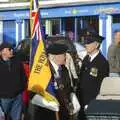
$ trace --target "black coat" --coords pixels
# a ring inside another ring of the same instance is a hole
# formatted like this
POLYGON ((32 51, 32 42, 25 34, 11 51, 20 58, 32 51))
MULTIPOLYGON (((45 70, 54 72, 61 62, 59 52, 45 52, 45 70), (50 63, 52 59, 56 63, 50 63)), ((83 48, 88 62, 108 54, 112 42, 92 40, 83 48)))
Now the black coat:
MULTIPOLYGON (((67 112, 66 107, 65 99, 66 101, 66 98, 69 102, 69 97, 72 89, 71 88, 70 80, 68 71, 66 70, 68 69, 63 66, 63 69, 61 69, 61 78, 55 80, 59 83, 58 88, 61 83, 62 85, 63 83, 64 87, 63 89, 58 89, 53 92, 55 92, 55 96, 58 100, 60 104, 60 111, 58 113, 60 120, 69 120, 68 110, 67 112)), ((54 111, 49 110, 45 108, 43 108, 39 106, 33 105, 30 102, 28 113, 28 119, 31 120, 38 120, 42 118, 45 120, 56 120, 55 113, 54 111)), ((55 71, 52 65, 50 63, 50 67, 51 69, 52 75, 50 83, 52 84, 52 82, 56 82, 55 81, 54 75, 55 71)), ((34 94, 34 92, 32 96, 33 98, 34 94)))
POLYGON ((8 62, 4 61, 1 58, 0 61, 0 97, 3 98, 11 98, 16 96, 23 91, 26 85, 26 77, 24 71, 23 66, 20 60, 18 59, 20 58, 14 57, 8 62))
POLYGON ((70 101, 71 103, 70 98, 70 94, 72 91, 71 83, 68 70, 67 69, 65 66, 66 65, 61 65, 61 70, 59 70, 60 74, 60 77, 58 78, 54 78, 55 71, 52 65, 49 66, 51 66, 52 76, 52 80, 57 83, 57 85, 58 89, 55 90, 55 94, 56 92, 55 96, 59 102, 60 106, 60 109, 59 114, 60 120, 69 120, 69 116, 70 117, 68 113, 69 108, 68 108, 69 106, 70 101))
POLYGON ((93 60, 92 62, 88 63, 87 62, 87 57, 84 58, 83 63, 81 68, 80 77, 80 83, 78 87, 79 89, 80 97, 79 97, 81 105, 84 105, 82 106, 89 104, 90 101, 94 99, 98 95, 100 88, 103 78, 107 77, 108 75, 109 77, 109 66, 108 62, 105 58, 100 52, 93 60))
POLYGON ((60 120, 69 120, 70 118, 69 112, 72 106, 68 105, 71 103, 70 96, 70 94, 72 91, 71 83, 70 80, 71 82, 67 68, 63 65, 60 67, 62 67, 61 72, 61 77, 57 80, 56 80, 58 84, 58 90, 57 88, 56 93, 56 97, 58 100, 60 104, 60 109, 59 114, 60 120), (63 88, 60 88, 59 86, 62 85, 63 85, 63 88))

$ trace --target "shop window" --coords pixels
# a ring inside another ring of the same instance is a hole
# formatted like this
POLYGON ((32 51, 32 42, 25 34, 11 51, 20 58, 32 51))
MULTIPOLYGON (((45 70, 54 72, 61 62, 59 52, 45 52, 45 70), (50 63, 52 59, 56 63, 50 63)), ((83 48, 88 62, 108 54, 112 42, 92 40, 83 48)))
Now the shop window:
POLYGON ((120 23, 120 15, 113 15, 113 23, 120 23))
POLYGON ((78 37, 77 35, 78 40, 76 41, 80 41, 80 37, 81 39, 83 29, 91 29, 91 31, 95 31, 95 32, 99 33, 99 17, 97 16, 83 16, 85 17, 80 17, 78 18, 77 27, 77 33, 78 37))
POLYGON ((65 23, 65 31, 68 32, 66 31, 70 31, 74 32, 75 19, 76 18, 69 17, 64 19, 65 23))
POLYGON ((25 23, 25 38, 32 36, 31 35, 30 24, 30 20, 26 20, 25 23))
POLYGON ((9 42, 15 46, 16 44, 16 22, 14 21, 4 21, 3 24, 3 41, 9 42))
POLYGON ((52 35, 60 34, 60 19, 53 19, 51 20, 52 22, 52 35))

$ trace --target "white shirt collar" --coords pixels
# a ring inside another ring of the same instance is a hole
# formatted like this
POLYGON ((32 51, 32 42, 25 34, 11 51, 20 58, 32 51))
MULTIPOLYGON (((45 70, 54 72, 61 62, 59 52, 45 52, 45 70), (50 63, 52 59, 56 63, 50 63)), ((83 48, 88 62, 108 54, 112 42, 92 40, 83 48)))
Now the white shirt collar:
POLYGON ((97 51, 97 52, 91 55, 89 55, 91 59, 90 60, 91 63, 94 59, 99 53, 99 51, 97 51))
POLYGON ((57 75, 58 73, 59 66, 52 61, 50 59, 50 62, 52 65, 56 73, 57 75))

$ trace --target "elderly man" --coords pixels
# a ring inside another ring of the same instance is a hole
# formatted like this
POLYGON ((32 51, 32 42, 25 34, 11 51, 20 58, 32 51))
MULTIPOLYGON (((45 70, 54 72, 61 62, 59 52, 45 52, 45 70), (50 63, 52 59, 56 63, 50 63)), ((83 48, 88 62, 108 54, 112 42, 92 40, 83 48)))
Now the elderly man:
POLYGON ((120 30, 119 30, 115 31, 114 35, 115 34, 113 43, 109 46, 108 51, 108 59, 110 66, 110 76, 119 77, 120 77, 120 30))
POLYGON ((47 38, 53 43, 62 44, 67 46, 68 48, 66 55, 66 63, 65 64, 69 72, 69 73, 71 80, 71 84, 72 86, 76 86, 76 85, 78 81, 78 73, 76 73, 80 71, 78 70, 79 68, 78 61, 77 57, 78 58, 76 49, 72 41, 71 41, 66 37, 59 35, 55 35, 57 36, 51 36, 47 38))
MULTIPOLYGON (((47 91, 52 94, 52 95, 56 97, 60 104, 60 108, 59 115, 60 120, 68 120, 70 119, 69 112, 70 109, 72 107, 70 99, 70 94, 72 90, 71 88, 71 84, 69 74, 67 69, 64 64, 65 64, 66 58, 67 46, 62 44, 56 44, 56 43, 48 46, 47 51, 48 59, 49 61, 52 74, 51 80, 50 81, 46 90, 47 91), (68 106, 69 108, 67 108, 68 106)), ((33 117, 34 118, 30 117, 29 120, 39 120, 40 118, 44 118, 46 120, 56 120, 55 113, 56 112, 47 109, 40 106, 34 106, 33 111, 33 113, 30 113, 31 115, 34 114, 33 117)))

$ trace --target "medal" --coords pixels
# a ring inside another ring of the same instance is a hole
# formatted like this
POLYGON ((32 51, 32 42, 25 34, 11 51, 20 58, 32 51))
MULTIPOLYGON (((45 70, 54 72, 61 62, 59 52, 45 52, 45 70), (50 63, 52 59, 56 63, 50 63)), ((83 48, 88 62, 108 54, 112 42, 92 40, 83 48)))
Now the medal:
POLYGON ((63 90, 64 89, 64 85, 63 84, 59 84, 59 89, 63 90))
POLYGON ((98 69, 94 67, 92 67, 90 71, 90 75, 96 77, 97 77, 98 73, 98 69))

